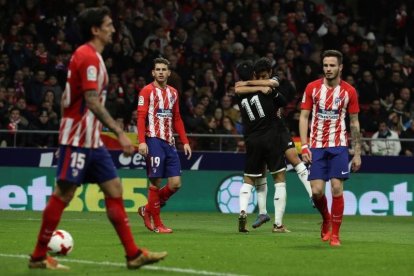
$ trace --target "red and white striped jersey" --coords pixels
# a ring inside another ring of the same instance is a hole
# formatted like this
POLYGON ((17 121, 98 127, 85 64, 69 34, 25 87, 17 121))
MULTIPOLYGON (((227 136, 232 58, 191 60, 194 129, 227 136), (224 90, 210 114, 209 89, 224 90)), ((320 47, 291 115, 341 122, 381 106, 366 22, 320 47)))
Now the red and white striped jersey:
POLYGON ((179 110, 179 96, 176 89, 167 85, 165 89, 158 88, 152 83, 143 88, 140 92, 137 111, 138 116, 137 123, 139 144, 145 141, 145 136, 150 137, 156 137, 165 140, 170 144, 174 144, 173 130, 175 130, 179 135, 180 139, 183 144, 189 143, 186 135, 184 125, 179 110))
POLYGON ((338 86, 334 88, 329 88, 325 86, 322 78, 308 84, 303 95, 301 107, 303 109, 312 111, 312 116, 310 138, 310 148, 321 148, 341 146, 348 146, 348 135, 346 129, 345 119, 347 111, 350 113, 359 113, 358 95, 355 88, 348 83, 341 80, 338 86))
POLYGON ((64 111, 60 126, 59 143, 63 145, 70 145, 78 147, 91 148, 97 148, 103 145, 100 136, 102 124, 87 107, 84 97, 84 93, 89 90, 95 90, 99 95, 101 103, 104 104, 106 97, 106 88, 108 81, 107 73, 103 59, 99 52, 90 44, 84 44, 78 48, 71 57, 65 90, 63 96, 63 101, 64 111))

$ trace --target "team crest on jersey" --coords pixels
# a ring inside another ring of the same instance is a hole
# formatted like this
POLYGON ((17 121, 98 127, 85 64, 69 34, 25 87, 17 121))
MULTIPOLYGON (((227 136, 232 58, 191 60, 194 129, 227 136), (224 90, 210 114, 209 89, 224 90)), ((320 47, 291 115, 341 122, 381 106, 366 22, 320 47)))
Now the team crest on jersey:
POLYGON ((335 106, 339 106, 341 101, 341 100, 338 96, 336 99, 335 97, 334 104, 335 106))
POLYGON ((143 96, 139 96, 138 105, 140 106, 144 105, 144 97, 143 96))
POLYGON ((97 79, 97 68, 95 66, 91 65, 89 67, 88 65, 87 72, 87 80, 90 81, 96 81, 97 79))
POLYGON ((78 170, 74 168, 73 170, 72 168, 72 175, 73 177, 77 177, 79 173, 79 171, 78 170))

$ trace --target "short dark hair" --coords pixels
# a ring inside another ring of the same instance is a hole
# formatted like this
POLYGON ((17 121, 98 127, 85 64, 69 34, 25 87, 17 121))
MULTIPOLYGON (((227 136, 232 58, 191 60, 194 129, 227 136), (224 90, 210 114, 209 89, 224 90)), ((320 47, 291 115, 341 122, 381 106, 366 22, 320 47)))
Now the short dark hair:
POLYGON ((92 27, 100 27, 103 23, 105 16, 109 16, 112 14, 111 13, 108 7, 104 6, 102 7, 98 7, 88 8, 82 11, 79 15, 78 20, 78 24, 80 32, 81 37, 83 42, 86 42, 92 39, 93 37, 91 30, 92 27))
POLYGON ((252 61, 248 60, 246 60, 239 63, 236 68, 237 73, 239 77, 242 81, 245 81, 253 79, 253 72, 254 70, 252 61))
POLYGON ((153 61, 153 68, 155 68, 155 65, 158 64, 163 64, 167 65, 168 69, 170 65, 170 63, 167 59, 159 57, 160 58, 155 58, 153 61))
POLYGON ((271 60, 265 57, 261 57, 263 58, 258 59, 255 64, 254 67, 254 71, 256 75, 261 73, 264 72, 268 72, 272 70, 272 65, 271 60))
POLYGON ((326 57, 336 57, 338 61, 339 66, 341 63, 342 65, 343 57, 343 56, 341 52, 337 50, 327 50, 322 53, 322 60, 326 57))

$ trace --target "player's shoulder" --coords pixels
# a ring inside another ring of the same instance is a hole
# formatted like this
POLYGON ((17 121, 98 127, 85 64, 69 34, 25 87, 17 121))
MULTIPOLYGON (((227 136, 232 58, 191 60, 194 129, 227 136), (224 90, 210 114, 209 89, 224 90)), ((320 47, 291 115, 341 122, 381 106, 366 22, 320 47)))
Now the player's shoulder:
POLYGON ((91 46, 87 44, 83 44, 76 49, 73 55, 73 57, 79 61, 85 61, 89 62, 94 61, 99 61, 98 56, 95 49, 91 46))
POLYGON ((84 55, 82 56, 88 55, 92 55, 96 56, 96 52, 91 46, 87 44, 82 44, 84 45, 80 45, 75 51, 74 54, 77 55, 84 55))
POLYGON ((151 82, 150 84, 148 84, 141 89, 140 93, 144 93, 143 92, 147 93, 151 92, 154 88, 154 86, 151 82))
POLYGON ((170 91, 174 93, 178 93, 178 90, 172 86, 168 85, 167 86, 167 87, 170 91))
POLYGON ((307 88, 313 89, 314 88, 320 88, 322 86, 323 82, 323 78, 318 78, 320 79, 317 79, 308 83, 307 88))
POLYGON ((347 91, 356 91, 355 87, 353 86, 349 83, 343 80, 341 80, 340 84, 341 88, 342 88, 347 91))

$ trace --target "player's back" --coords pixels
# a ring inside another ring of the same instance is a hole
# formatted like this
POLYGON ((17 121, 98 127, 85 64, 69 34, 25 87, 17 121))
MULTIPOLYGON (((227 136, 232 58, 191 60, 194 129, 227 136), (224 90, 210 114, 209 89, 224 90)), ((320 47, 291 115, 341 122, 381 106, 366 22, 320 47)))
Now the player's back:
POLYGON ((63 95, 63 107, 64 107, 60 129, 59 142, 64 145, 68 145, 91 148, 96 148, 103 145, 100 135, 102 124, 95 116, 87 107, 84 97, 84 93, 89 90, 95 90, 100 98, 100 102, 104 104, 106 96, 107 74, 103 60, 100 54, 89 44, 84 44, 77 49, 72 56, 70 61, 65 91, 63 95))
POLYGON ((261 92, 255 92, 257 93, 241 94, 238 95, 238 102, 240 109, 243 123, 244 127, 244 133, 245 137, 252 135, 260 135, 278 126, 278 120, 276 116, 276 108, 274 100, 275 94, 273 92, 267 95, 261 92))

